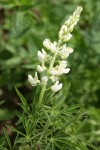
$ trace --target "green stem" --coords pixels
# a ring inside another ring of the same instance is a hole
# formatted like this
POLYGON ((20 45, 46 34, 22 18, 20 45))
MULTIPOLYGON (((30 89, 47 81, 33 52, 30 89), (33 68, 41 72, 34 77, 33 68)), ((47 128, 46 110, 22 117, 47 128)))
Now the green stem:
POLYGON ((44 84, 41 90, 38 103, 38 108, 40 108, 42 101, 45 91, 46 87, 46 84, 44 84))
POLYGON ((53 66, 57 55, 58 50, 56 50, 56 53, 55 51, 54 56, 51 63, 47 73, 48 75, 50 70, 53 66))
MULTIPOLYGON (((41 91, 39 98, 38 104, 38 108, 40 108, 40 106, 41 106, 44 95, 46 89, 46 85, 48 84, 45 83, 42 88, 41 91)), ((54 56, 51 63, 47 72, 47 76, 49 76, 50 69, 52 68, 55 62, 56 57, 58 52, 58 48, 54 54, 54 56)))

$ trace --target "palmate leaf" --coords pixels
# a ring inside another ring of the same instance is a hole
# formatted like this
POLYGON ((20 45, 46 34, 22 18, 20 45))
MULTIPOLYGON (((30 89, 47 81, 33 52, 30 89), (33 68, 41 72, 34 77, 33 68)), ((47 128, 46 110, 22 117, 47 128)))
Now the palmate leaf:
POLYGON ((69 106, 66 111, 69 112, 73 112, 75 110, 80 108, 80 105, 78 104, 74 104, 76 105, 69 106))
POLYGON ((83 138, 80 137, 79 141, 80 140, 84 142, 84 143, 90 147, 95 150, 97 150, 97 149, 94 145, 83 138))
POLYGON ((23 104, 20 104, 21 106, 24 110, 25 111, 26 109, 27 113, 30 109, 30 108, 26 100, 23 96, 19 91, 16 86, 15 88, 16 92, 18 95, 22 103, 23 104))
POLYGON ((39 85, 37 85, 35 93, 34 98, 32 105, 32 112, 35 112, 37 106, 38 98, 39 100, 39 95, 41 88, 41 86, 39 85))
POLYGON ((7 132, 5 128, 3 128, 4 134, 6 139, 9 146, 10 150, 14 150, 12 148, 10 139, 7 132))
POLYGON ((6 125, 6 127, 18 134, 22 135, 23 136, 27 136, 24 134, 20 131, 10 126, 6 125))
POLYGON ((14 150, 17 143, 16 141, 17 141, 19 134, 17 134, 14 141, 13 150, 14 150))
MULTIPOLYGON (((82 139, 77 140, 79 139, 76 139, 74 140, 70 137, 71 136, 64 133, 60 133, 62 134, 59 134, 59 136, 55 136, 54 138, 54 142, 57 147, 62 150, 62 149, 71 150, 79 150, 77 149, 82 150, 88 150, 87 145, 88 145, 85 141, 84 143, 82 139)), ((92 145, 91 147, 93 148, 92 145)))
POLYGON ((76 130, 75 132, 77 135, 78 131, 79 133, 80 131, 84 126, 86 124, 87 118, 84 119, 84 120, 79 126, 76 130))
POLYGON ((56 140, 58 141, 54 142, 55 146, 60 150, 77 150, 76 146, 77 148, 77 144, 73 143, 71 143, 71 142, 66 140, 65 142, 65 140, 63 141, 56 140))

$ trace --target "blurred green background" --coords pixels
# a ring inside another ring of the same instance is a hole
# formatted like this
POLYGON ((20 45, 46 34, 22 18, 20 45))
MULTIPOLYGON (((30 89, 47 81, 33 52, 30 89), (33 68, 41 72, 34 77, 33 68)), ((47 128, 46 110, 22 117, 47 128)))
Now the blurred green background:
MULTIPOLYGON (((27 76, 29 73, 33 74, 37 64, 37 51, 42 48, 42 41, 46 38, 50 38, 53 42, 53 40, 57 40, 58 32, 60 27, 63 23, 72 13, 78 5, 82 5, 83 11, 81 15, 80 20, 73 33, 73 37, 69 43, 67 44, 74 49, 74 53, 70 56, 69 61, 69 65, 71 69, 70 73, 64 77, 64 82, 71 82, 71 88, 66 102, 70 105, 76 103, 84 104, 88 115, 88 120, 86 128, 85 127, 84 132, 89 132, 94 134, 89 136, 88 141, 90 141, 100 150, 100 103, 99 99, 100 95, 100 0, 0 0, 0 101, 4 100, 5 102, 1 105, 0 110, 0 143, 2 146, 5 142, 4 141, 3 132, 2 128, 5 124, 14 125, 16 119, 15 114, 15 109, 19 106, 17 105, 18 101, 17 95, 15 92, 15 85, 20 89, 22 93, 28 97, 31 95, 32 97, 32 89, 27 80, 27 76)), ((13 136, 10 130, 8 134, 13 136)))

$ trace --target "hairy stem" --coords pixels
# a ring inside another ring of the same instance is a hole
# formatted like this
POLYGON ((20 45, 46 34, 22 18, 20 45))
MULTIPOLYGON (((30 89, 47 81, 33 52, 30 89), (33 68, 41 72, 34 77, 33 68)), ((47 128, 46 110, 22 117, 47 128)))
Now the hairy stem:
POLYGON ((43 98, 46 88, 46 84, 45 83, 42 87, 39 98, 38 104, 38 108, 40 108, 43 98))
MULTIPOLYGON (((41 91, 38 103, 38 107, 39 109, 42 103, 43 98, 45 93, 46 87, 47 84, 45 83, 42 88, 41 91)), ((56 51, 57 52, 55 52, 51 63, 50 64, 49 68, 47 72, 47 76, 49 76, 49 73, 55 62, 58 51, 58 47, 56 51)))

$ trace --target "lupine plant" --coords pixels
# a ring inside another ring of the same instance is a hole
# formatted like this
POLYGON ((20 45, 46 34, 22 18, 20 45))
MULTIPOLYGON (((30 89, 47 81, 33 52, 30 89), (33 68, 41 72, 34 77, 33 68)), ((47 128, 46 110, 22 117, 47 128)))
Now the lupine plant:
MULTIPOLYGON (((69 18, 61 27, 58 36, 58 41, 51 42, 48 38, 43 41, 43 47, 41 51, 38 51, 38 59, 37 72, 35 72, 34 78, 30 75, 28 75, 28 80, 31 85, 35 91, 35 95, 33 97, 33 101, 31 102, 25 99, 16 87, 16 91, 21 101, 20 105, 23 111, 21 112, 17 112, 19 119, 15 125, 19 125, 18 129, 8 126, 6 127, 17 133, 17 135, 14 141, 14 144, 12 144, 5 128, 4 129, 4 133, 9 146, 9 150, 88 150, 90 146, 94 149, 96 148, 92 144, 88 143, 84 134, 81 129, 86 121, 85 112, 84 114, 82 106, 78 105, 67 106, 66 101, 67 96, 69 88, 69 83, 65 88, 66 93, 63 90, 63 84, 61 78, 63 74, 67 74, 70 70, 67 63, 67 59, 73 51, 73 48, 67 47, 66 43, 71 39, 72 35, 71 33, 79 20, 80 14, 82 10, 82 7, 78 6, 74 13, 69 18), (20 128, 20 124, 23 126, 22 131, 20 128)), ((1 149, 7 149, 6 147, 1 149)))

